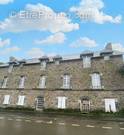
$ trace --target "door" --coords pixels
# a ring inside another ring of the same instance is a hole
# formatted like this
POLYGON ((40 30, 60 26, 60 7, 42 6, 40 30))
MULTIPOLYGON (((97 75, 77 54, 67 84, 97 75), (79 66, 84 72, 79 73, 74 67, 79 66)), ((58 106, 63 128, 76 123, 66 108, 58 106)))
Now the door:
POLYGON ((116 112, 117 111, 116 106, 116 100, 114 99, 105 99, 105 112, 116 112))
POLYGON ((89 112, 90 110, 90 101, 88 100, 80 100, 80 108, 81 112, 89 112))
POLYGON ((40 96, 38 96, 36 100, 36 110, 42 110, 44 107, 44 97, 40 96))

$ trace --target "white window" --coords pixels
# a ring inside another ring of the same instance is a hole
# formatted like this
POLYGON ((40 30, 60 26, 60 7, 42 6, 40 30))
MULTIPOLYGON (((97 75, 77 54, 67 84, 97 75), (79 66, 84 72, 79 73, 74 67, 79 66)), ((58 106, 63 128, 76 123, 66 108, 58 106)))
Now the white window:
POLYGON ((95 89, 101 89, 102 88, 101 83, 101 77, 99 73, 95 73, 91 75, 92 84, 92 88, 95 89))
POLYGON ((5 95, 4 98, 3 104, 6 105, 10 104, 10 95, 5 95))
POLYGON ((105 112, 116 112, 117 111, 116 106, 116 100, 114 99, 105 99, 105 112))
POLYGON ((47 66, 47 65, 46 61, 41 61, 41 70, 45 70, 47 66))
POLYGON ((13 64, 11 64, 10 66, 9 64, 8 72, 11 73, 13 69, 13 64))
POLYGON ((39 84, 39 88, 46 88, 46 76, 41 76, 40 79, 39 84))
POLYGON ((66 99, 68 98, 64 97, 57 97, 58 101, 58 108, 61 109, 65 109, 66 107, 66 99))
POLYGON ((6 88, 8 79, 8 77, 4 77, 2 85, 2 88, 6 88))
POLYGON ((22 76, 20 77, 19 88, 24 88, 25 78, 25 76, 22 76))
POLYGON ((70 88, 70 75, 64 75, 63 78, 63 88, 68 89, 70 88))
POLYGON ((84 57, 83 58, 83 66, 84 68, 88 68, 91 67, 91 57, 86 56, 84 57))
POLYGON ((23 106, 24 105, 25 97, 26 96, 18 96, 18 100, 17 105, 23 106))

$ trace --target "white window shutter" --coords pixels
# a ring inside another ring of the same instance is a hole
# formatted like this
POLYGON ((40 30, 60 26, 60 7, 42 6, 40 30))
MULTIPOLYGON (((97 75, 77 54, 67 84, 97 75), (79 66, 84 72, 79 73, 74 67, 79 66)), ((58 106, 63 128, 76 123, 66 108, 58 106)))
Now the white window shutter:
POLYGON ((66 107, 66 97, 58 97, 58 108, 61 109, 65 109, 66 107))
POLYGON ((18 97, 18 101, 17 105, 23 106, 24 104, 25 96, 20 96, 18 97))
POLYGON ((10 95, 5 95, 4 98, 3 104, 6 105, 10 104, 10 95))
POLYGON ((58 107, 60 110, 61 106, 61 101, 62 103, 61 97, 58 97, 58 107))
POLYGON ((65 109, 66 107, 66 97, 62 97, 62 109, 65 109))

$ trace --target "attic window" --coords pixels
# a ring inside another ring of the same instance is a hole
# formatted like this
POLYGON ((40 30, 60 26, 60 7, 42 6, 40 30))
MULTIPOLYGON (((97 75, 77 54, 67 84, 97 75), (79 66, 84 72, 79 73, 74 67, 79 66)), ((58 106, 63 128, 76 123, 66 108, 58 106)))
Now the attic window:
POLYGON ((91 57, 87 56, 83 57, 83 67, 86 68, 90 68, 91 66, 91 57))
POLYGON ((11 73, 13 70, 14 65, 12 63, 10 66, 9 64, 8 73, 11 73))
POLYGON ((45 70, 47 66, 47 65, 46 61, 41 61, 41 70, 45 70))
POLYGON ((104 60, 107 60, 105 61, 110 60, 110 56, 108 55, 106 56, 104 56, 104 60))

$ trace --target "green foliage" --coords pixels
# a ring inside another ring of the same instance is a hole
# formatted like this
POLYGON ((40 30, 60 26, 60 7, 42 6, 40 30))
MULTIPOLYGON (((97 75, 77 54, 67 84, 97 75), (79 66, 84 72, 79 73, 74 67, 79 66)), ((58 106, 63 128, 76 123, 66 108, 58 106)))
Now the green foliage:
POLYGON ((119 69, 119 73, 123 76, 124 76, 124 66, 123 66, 119 69))
POLYGON ((54 112, 58 113, 56 112, 69 113, 79 113, 81 111, 78 109, 70 109, 72 108, 68 109, 56 109, 51 108, 47 109, 44 109, 44 112, 54 112))

